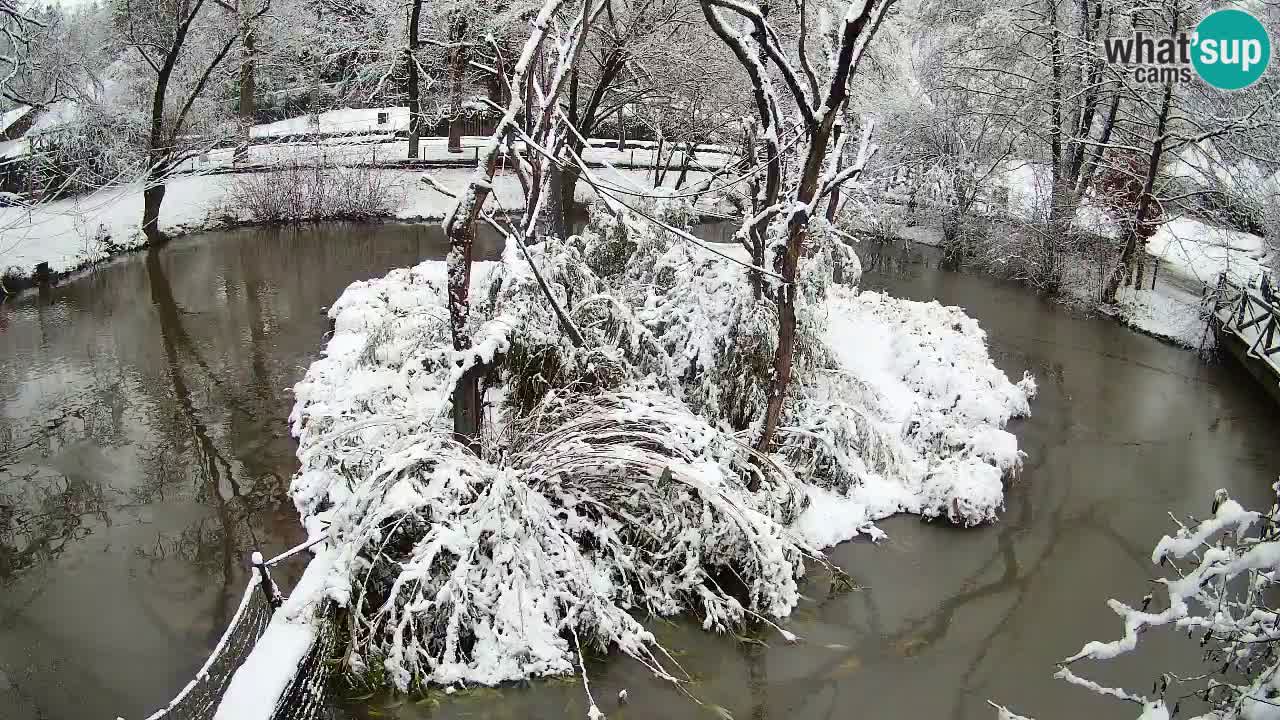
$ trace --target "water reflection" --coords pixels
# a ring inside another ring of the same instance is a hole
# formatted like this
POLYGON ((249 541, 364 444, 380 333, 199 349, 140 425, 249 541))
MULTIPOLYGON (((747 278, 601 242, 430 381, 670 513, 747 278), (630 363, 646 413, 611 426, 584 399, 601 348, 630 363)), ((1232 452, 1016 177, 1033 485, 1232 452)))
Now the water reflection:
MULTIPOLYGON (((0 305, 0 599, 0 718, 144 717, 185 683, 220 633, 246 580, 245 557, 254 546, 272 554, 298 541, 300 532, 285 490, 297 463, 285 420, 292 404, 290 389, 318 353, 326 323, 322 310, 349 283, 444 252, 433 228, 329 226, 320 230, 243 232, 178 242, 159 253, 134 255, 64 285, 0 305)), ((286 587, 301 569, 294 564, 279 577, 286 587)), ((497 255, 491 240, 480 255, 497 255)))

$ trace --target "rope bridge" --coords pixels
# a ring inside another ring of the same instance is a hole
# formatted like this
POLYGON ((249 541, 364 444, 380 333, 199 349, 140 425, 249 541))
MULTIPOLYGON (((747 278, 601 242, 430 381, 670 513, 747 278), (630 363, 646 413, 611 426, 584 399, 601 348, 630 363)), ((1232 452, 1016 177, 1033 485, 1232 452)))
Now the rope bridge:
POLYGON ((165 706, 144 720, 317 720, 324 714, 329 698, 329 660, 336 652, 337 634, 331 619, 333 607, 326 601, 320 609, 307 604, 307 593, 298 591, 329 569, 327 551, 321 551, 309 565, 291 598, 286 601, 270 574, 270 567, 327 539, 325 535, 301 544, 267 561, 256 551, 251 556, 252 574, 229 625, 194 678, 165 706))

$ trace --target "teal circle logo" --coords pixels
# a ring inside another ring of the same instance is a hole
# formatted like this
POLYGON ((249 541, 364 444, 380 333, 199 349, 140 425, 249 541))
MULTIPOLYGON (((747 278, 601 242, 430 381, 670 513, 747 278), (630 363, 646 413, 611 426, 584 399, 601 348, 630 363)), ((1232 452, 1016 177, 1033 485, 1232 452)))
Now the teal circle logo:
POLYGON ((1224 90, 1242 89, 1257 81, 1268 65, 1271 55, 1271 44, 1264 25, 1250 13, 1236 9, 1222 9, 1207 15, 1196 27, 1192 60, 1195 70, 1204 81, 1213 87, 1224 90))

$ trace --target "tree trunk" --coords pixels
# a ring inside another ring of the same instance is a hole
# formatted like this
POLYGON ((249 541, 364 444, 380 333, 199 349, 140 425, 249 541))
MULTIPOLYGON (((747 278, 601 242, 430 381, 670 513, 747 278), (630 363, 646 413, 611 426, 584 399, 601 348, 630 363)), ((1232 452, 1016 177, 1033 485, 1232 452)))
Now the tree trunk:
POLYGON ((240 90, 238 114, 241 126, 241 138, 234 152, 233 163, 238 164, 248 161, 252 139, 251 132, 256 113, 255 94, 255 36, 252 28, 246 24, 242 41, 242 53, 240 71, 240 90))
POLYGON ((150 247, 158 247, 164 244, 168 238, 158 227, 161 206, 166 190, 165 184, 161 181, 148 185, 144 190, 144 204, 142 226, 142 230, 150 247))
MULTIPOLYGON (((761 434, 755 449, 762 454, 771 452, 791 379, 794 363, 797 317, 796 312, 797 287, 794 281, 801 254, 807 238, 807 218, 801 212, 792 215, 788 224, 788 236, 780 270, 786 284, 776 289, 779 323, 778 344, 773 363, 773 378, 767 393, 767 406, 761 434)), ((829 112, 812 130, 812 139, 795 197, 798 203, 807 204, 813 201, 818 191, 818 179, 838 112, 833 108, 828 108, 829 112)), ((834 99, 833 105, 840 107, 841 97, 834 99)))
POLYGON ((557 163, 547 162, 544 169, 545 177, 545 194, 539 214, 534 220, 537 235, 564 238, 568 235, 566 229, 567 215, 572 205, 564 206, 563 170, 557 163))
POLYGON ((1153 199, 1152 194, 1159 165, 1163 153, 1164 137, 1170 112, 1173 85, 1171 82, 1166 84, 1151 150, 1149 155, 1142 193, 1139 198, 1133 221, 1127 224, 1124 243, 1118 264, 1112 271, 1104 289, 1103 302, 1114 303, 1121 283, 1129 272, 1139 248, 1148 212, 1153 199))
MULTIPOLYGON (((834 223, 840 200, 840 187, 838 186, 832 190, 826 213, 826 219, 830 222, 834 223)), ((835 126, 832 142, 838 144, 840 140, 843 130, 843 123, 840 123, 835 126)), ((836 165, 834 169, 836 173, 840 172, 843 159, 842 155, 835 158, 836 165)))
POLYGON ((1120 107, 1121 93, 1117 90, 1113 95, 1107 115, 1104 122, 1097 147, 1084 166, 1077 180, 1075 195, 1076 199, 1083 198, 1092 182, 1093 177, 1104 158, 1105 148, 1109 142, 1115 126, 1120 107))
POLYGON ((559 180, 560 206, 564 215, 564 237, 572 233, 572 223, 570 219, 576 207, 576 189, 578 185, 581 171, 576 165, 567 165, 561 171, 559 180))
POLYGON ((467 60, 465 41, 467 21, 464 15, 456 13, 450 32, 450 72, 451 78, 450 101, 450 118, 448 134, 448 152, 453 153, 462 153, 461 139, 463 132, 463 85, 467 60))
MULTIPOLYGON (((467 326, 469 311, 469 285, 473 254, 475 218, 484 199, 478 196, 473 202, 473 208, 466 208, 467 217, 456 219, 447 228, 450 244, 448 260, 448 294, 451 326, 454 351, 461 352, 470 348, 470 338, 467 326)), ((462 375, 452 395, 453 403, 454 438, 478 455, 480 451, 480 373, 477 366, 462 375)))
MULTIPOLYGON (((408 80, 407 94, 409 118, 408 159, 418 159, 420 152, 421 114, 420 89, 420 76, 418 66, 417 54, 419 47, 419 31, 422 0, 413 0, 408 27, 408 47, 406 53, 406 60, 408 80)), ((450 151, 453 151, 451 132, 450 151)))
POLYGON ((661 172, 662 160, 662 154, 665 143, 665 138, 660 132, 657 138, 653 160, 653 187, 656 188, 661 186, 663 178, 663 173, 661 172))
POLYGON ((1064 192, 1066 162, 1063 145, 1063 83, 1064 63, 1061 32, 1058 26, 1057 0, 1049 0, 1050 44, 1052 83, 1050 104, 1052 125, 1050 133, 1051 173, 1050 206, 1048 213, 1048 225, 1041 241, 1041 255, 1033 270, 1033 279, 1040 289, 1053 291, 1057 284, 1057 244, 1066 231, 1067 223, 1064 192))
POLYGON ((962 243, 960 228, 962 215, 958 203, 948 209, 942 220, 942 244, 943 252, 942 265, 944 269, 954 270, 959 268, 964 263, 965 253, 962 243))
POLYGON ((677 190, 681 189, 687 180, 688 175, 695 152, 695 143, 691 140, 686 143, 686 148, 682 160, 681 171, 673 187, 677 190))

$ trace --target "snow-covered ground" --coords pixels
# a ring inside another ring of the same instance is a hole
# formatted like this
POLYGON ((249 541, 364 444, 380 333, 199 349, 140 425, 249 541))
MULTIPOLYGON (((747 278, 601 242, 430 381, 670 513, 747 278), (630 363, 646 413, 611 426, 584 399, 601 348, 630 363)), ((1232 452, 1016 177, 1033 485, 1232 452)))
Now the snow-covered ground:
POLYGON ((1147 244, 1147 252, 1160 260, 1160 273, 1170 273, 1192 287, 1215 284, 1220 274, 1225 273, 1234 283, 1243 284, 1256 279, 1266 265, 1266 248, 1263 238, 1256 235, 1215 226, 1190 218, 1178 218, 1162 224, 1147 244))
MULTIPOLYGON (((77 197, 25 207, 0 207, 0 273, 15 267, 20 275, 30 274, 37 263, 48 262, 53 273, 67 272, 104 259, 119 251, 141 247, 142 184, 137 182, 77 197)), ((228 207, 227 196, 238 175, 233 173, 176 176, 168 182, 160 220, 161 231, 175 235, 240 223, 236 209, 228 207)), ((442 219, 454 202, 419 180, 425 171, 447 188, 462 189, 472 174, 471 168, 449 168, 427 169, 369 169, 389 177, 388 185, 401 200, 390 219, 417 221, 442 219)), ((523 209, 523 195, 518 181, 511 173, 500 173, 495 179, 495 206, 507 211, 523 209)), ((602 169, 595 171, 602 179, 637 192, 653 187, 644 170, 622 170, 618 172, 602 169)), ((580 181, 576 198, 581 202, 591 202, 596 195, 586 183, 580 181)), ((688 183, 697 182, 707 177, 707 172, 690 172, 688 183)), ((673 185, 678 172, 670 172, 664 184, 673 185)), ((368 149, 349 148, 353 153, 368 153, 368 149)))
MULTIPOLYGON (((1144 332, 1173 341, 1185 347, 1197 348, 1205 341, 1204 307, 1202 301, 1207 290, 1215 285, 1220 274, 1225 273, 1233 283, 1244 284, 1255 281, 1272 260, 1263 237, 1215 226, 1190 218, 1177 218, 1161 225, 1146 245, 1148 260, 1144 287, 1140 289, 1121 287, 1113 313, 1128 324, 1144 332)), ((941 231, 934 225, 918 225, 899 230, 899 235, 916 243, 936 247, 941 244, 941 231)), ((1093 303, 1097 299, 1099 277, 1090 282, 1065 288, 1082 302, 1093 303)))
POLYGON ((1146 332, 1170 339, 1186 347, 1198 348, 1206 339, 1206 309, 1202 300, 1223 273, 1236 285, 1255 283, 1270 261, 1263 238, 1251 234, 1215 226, 1190 218, 1178 218, 1162 224, 1147 244, 1146 251, 1154 263, 1148 262, 1148 279, 1153 268, 1156 275, 1154 286, 1148 281, 1142 289, 1122 288, 1117 298, 1118 313, 1130 324, 1146 332))

